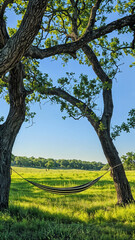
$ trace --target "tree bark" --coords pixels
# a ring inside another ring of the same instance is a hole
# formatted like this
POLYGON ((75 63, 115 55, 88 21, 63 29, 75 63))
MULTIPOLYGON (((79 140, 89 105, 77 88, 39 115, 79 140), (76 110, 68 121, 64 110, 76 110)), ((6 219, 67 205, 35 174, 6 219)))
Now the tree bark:
POLYGON ((47 6, 48 0, 31 0, 33 1, 29 1, 26 11, 20 26, 18 30, 7 42, 1 50, 0 48, 0 76, 1 76, 12 69, 22 58, 25 53, 31 45, 40 28, 43 16, 47 6))
POLYGON ((5 146, 4 142, 8 140, 4 138, 3 140, 2 135, 4 134, 1 134, 0 139, 0 210, 5 209, 9 208, 8 207, 9 190, 10 186, 10 163, 11 151, 10 151, 6 149, 5 150, 5 146), (2 137, 2 142, 1 140, 2 137))
POLYGON ((16 137, 25 118, 25 97, 26 95, 25 90, 23 84, 23 67, 21 63, 20 63, 10 72, 9 79, 9 88, 10 108, 9 113, 7 118, 4 124, 0 125, 0 210, 8 208, 9 196, 10 183, 11 181, 10 175, 11 155, 13 145, 16 137))
POLYGON ((117 195, 117 204, 120 205, 125 205, 134 201, 131 191, 129 183, 126 177, 124 169, 122 165, 119 166, 113 169, 113 167, 117 165, 122 163, 119 156, 117 151, 108 132, 105 130, 99 133, 98 134, 103 150, 109 164, 112 168, 111 174, 113 178, 114 183, 117 195))

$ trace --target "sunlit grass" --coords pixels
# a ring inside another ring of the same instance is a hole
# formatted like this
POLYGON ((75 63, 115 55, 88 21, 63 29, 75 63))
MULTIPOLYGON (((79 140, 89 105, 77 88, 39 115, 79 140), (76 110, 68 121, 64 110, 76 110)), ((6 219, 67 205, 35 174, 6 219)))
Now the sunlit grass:
MULTIPOLYGON (((122 207, 116 207, 116 194, 111 176, 108 172, 99 182, 87 190, 81 193, 70 195, 66 195, 64 196, 48 193, 35 187, 22 179, 16 173, 12 172, 12 181, 10 195, 9 211, 0 214, 0 232, 2 240, 10 239, 17 240, 21 239, 25 240, 30 239, 36 240, 41 239, 61 239, 87 240, 94 239, 116 239, 120 240, 127 239, 135 239, 135 205, 132 204, 124 208, 122 207)), ((94 179, 103 174, 103 172, 99 171, 67 170, 51 170, 47 171, 43 169, 22 168, 16 167, 15 170, 25 178, 43 184, 51 186, 64 187, 62 186, 68 187, 83 184, 94 179)), ((127 176, 130 183, 133 195, 135 199, 135 171, 128 171, 127 176)))

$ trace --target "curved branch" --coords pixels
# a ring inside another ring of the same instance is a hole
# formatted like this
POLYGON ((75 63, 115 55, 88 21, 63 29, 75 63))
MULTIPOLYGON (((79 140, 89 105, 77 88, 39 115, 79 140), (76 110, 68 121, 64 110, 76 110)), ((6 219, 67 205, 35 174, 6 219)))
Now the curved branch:
POLYGON ((84 38, 87 43, 89 40, 89 39, 93 40, 105 35, 112 32, 116 30, 118 30, 122 29, 122 28, 127 26, 134 25, 135 23, 135 14, 132 15, 130 15, 117 20, 112 22, 93 31, 92 36, 90 36, 90 32, 89 31, 85 33, 83 37, 82 38, 83 40, 84 38))
POLYGON ((105 126, 106 126, 108 131, 110 132, 110 123, 113 111, 113 107, 112 92, 112 80, 110 79, 102 68, 95 54, 91 48, 87 45, 85 45, 82 49, 84 53, 85 53, 92 65, 94 71, 97 76, 99 77, 103 84, 103 95, 104 107, 104 111, 102 117, 102 121, 105 126), (106 85, 108 86, 104 86, 104 83, 108 84, 106 85))
POLYGON ((74 42, 66 44, 64 44, 56 45, 56 46, 45 49, 40 49, 36 47, 32 46, 31 46, 25 54, 25 56, 30 57, 36 58, 38 59, 42 59, 59 54, 65 53, 72 54, 70 53, 75 53, 77 50, 81 48, 89 42, 100 37, 110 33, 116 30, 121 29, 126 26, 128 26, 132 24, 135 24, 135 14, 129 16, 127 16, 112 22, 95 30, 91 33, 90 31, 85 32, 85 34, 80 38, 74 42))
POLYGON ((83 52, 85 53, 89 60, 92 65, 92 67, 97 76, 98 76, 103 83, 107 81, 108 82, 110 82, 111 81, 107 75, 102 68, 95 54, 91 48, 87 45, 86 45, 82 47, 83 52))
POLYGON ((101 0, 97 0, 94 6, 92 7, 90 16, 87 28, 85 34, 88 32, 92 31, 95 23, 96 14, 101 2, 103 1, 101 0))
POLYGON ((39 89, 39 92, 42 94, 50 95, 54 95, 59 97, 65 100, 71 104, 76 107, 82 112, 83 116, 86 116, 88 120, 97 131, 98 127, 99 124, 97 120, 98 118, 91 108, 88 107, 87 104, 86 104, 80 100, 63 90, 64 89, 54 87, 52 88, 46 88, 42 89, 44 88, 39 89))
POLYGON ((8 40, 7 44, 0 51, 0 75, 1 75, 12 69, 15 65, 19 61, 30 46, 32 43, 34 39, 40 28, 41 23, 43 15, 47 5, 48 0, 29 0, 29 3, 25 14, 21 24, 20 27, 16 33, 12 38, 8 40))

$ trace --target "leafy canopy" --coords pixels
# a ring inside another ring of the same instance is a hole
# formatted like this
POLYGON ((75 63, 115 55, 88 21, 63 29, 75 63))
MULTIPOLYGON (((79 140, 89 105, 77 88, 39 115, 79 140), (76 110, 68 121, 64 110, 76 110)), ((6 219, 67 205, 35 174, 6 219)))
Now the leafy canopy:
MULTIPOLYGON (((41 28, 34 40, 33 45, 41 49, 48 48, 62 44, 73 42, 80 38, 85 32, 88 25, 91 10, 96 1, 94 0, 89 1, 87 0, 74 1, 68 0, 50 0, 42 21, 41 28)), ((128 26, 116 31, 115 32, 115 37, 110 34, 101 36, 96 39, 91 41, 89 45, 95 54, 101 66, 110 79, 115 78, 116 73, 120 71, 120 65, 122 56, 129 54, 134 57, 135 56, 134 39, 134 33, 135 31, 134 26, 128 26)), ((107 82, 102 83, 98 76, 89 80, 88 76, 82 73, 78 79, 76 79, 74 73, 68 73, 63 77, 58 79, 56 86, 61 88, 72 94, 76 98, 81 100, 93 110, 97 105, 96 102, 96 96, 105 88, 110 90, 112 86, 107 82)), ((40 67, 39 60, 29 57, 24 56, 22 62, 24 66, 25 72, 24 84, 26 89, 27 89, 31 92, 26 99, 27 108, 26 117, 27 122, 31 116, 33 118, 35 114, 30 112, 30 104, 33 102, 40 102, 48 96, 42 93, 42 89, 52 88, 55 85, 48 75, 41 72, 40 67)), ((100 28, 98 27, 103 27, 114 19, 126 16, 134 12, 134 0, 126 1, 121 1, 117 0, 117 2, 105 0, 101 2, 99 9, 98 7, 93 30, 100 28)), ((9 4, 5 14, 5 20, 6 20, 9 37, 13 36, 19 28, 27 7, 28 1, 18 0, 10 4, 9 4), (8 27, 8 10, 17 15, 19 19, 15 28, 8 27)), ((55 59, 61 58, 64 66, 71 58, 75 57, 79 64, 85 64, 91 67, 91 64, 87 56, 83 53, 82 49, 77 51, 76 56, 71 54, 63 54, 51 57, 55 59)), ((60 99, 57 97, 52 97, 51 100, 59 102, 61 105, 61 110, 67 110, 69 116, 78 117, 82 114, 78 109, 65 101, 60 99)), ((8 90, 8 83, 4 80, 8 78, 8 74, 0 79, 0 93, 5 100, 9 103, 8 90)), ((135 62, 133 62, 130 66, 131 67, 135 66, 135 62)), ((4 117, 0 117, 0 121, 2 121, 4 117)), ((5 1, 1 0, 0 5, 5 1)))

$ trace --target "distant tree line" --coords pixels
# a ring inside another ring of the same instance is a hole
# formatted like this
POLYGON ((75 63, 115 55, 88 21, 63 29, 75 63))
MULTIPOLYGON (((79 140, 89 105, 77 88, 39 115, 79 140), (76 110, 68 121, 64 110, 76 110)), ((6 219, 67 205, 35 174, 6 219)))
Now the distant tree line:
MULTIPOLYGON (((33 157, 27 158, 29 157, 16 156, 12 155, 12 166, 27 167, 43 168, 50 169, 73 169, 92 170, 108 170, 109 168, 109 164, 104 164, 100 162, 91 161, 93 162, 91 162, 78 160, 74 159, 72 160, 68 160, 62 159, 56 160, 52 158, 48 158, 48 159, 40 157, 38 158, 33 157)), ((127 155, 122 155, 121 158, 121 160, 126 171, 127 170, 135 170, 135 153, 133 152, 129 152, 125 154, 127 155)))
POLYGON ((43 168, 50 169, 74 169, 91 170, 100 170, 106 164, 104 164, 100 162, 94 162, 96 161, 91 162, 78 160, 74 159, 72 160, 68 160, 62 159, 56 160, 52 158, 44 159, 46 158, 40 158, 42 157, 36 158, 32 157, 28 158, 29 157, 16 156, 12 155, 12 166, 27 167, 43 168))

